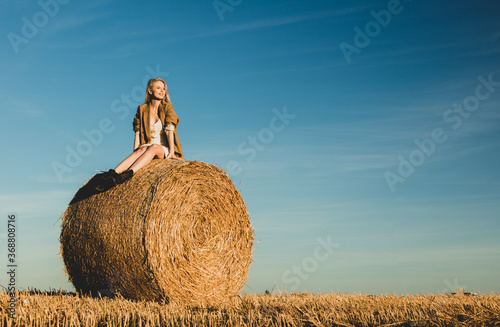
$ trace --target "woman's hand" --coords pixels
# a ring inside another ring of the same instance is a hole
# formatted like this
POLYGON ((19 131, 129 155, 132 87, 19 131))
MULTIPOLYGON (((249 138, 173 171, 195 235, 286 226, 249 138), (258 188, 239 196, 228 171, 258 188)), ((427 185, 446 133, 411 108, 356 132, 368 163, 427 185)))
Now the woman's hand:
POLYGON ((176 156, 174 151, 170 151, 168 155, 167 155, 165 159, 170 159, 179 160, 183 161, 184 159, 181 158, 176 156))
POLYGON ((185 159, 180 158, 175 155, 174 138, 174 133, 172 130, 169 130, 165 131, 168 141, 169 152, 165 159, 183 160, 185 159))

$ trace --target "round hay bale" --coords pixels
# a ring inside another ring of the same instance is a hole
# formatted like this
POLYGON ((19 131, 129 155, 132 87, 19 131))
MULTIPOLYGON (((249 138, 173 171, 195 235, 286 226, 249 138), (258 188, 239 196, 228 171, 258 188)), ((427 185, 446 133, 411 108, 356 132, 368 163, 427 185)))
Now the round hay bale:
POLYGON ((226 173, 216 166, 196 161, 153 160, 150 164, 140 170, 129 180, 104 192, 95 194, 85 192, 85 188, 92 184, 92 178, 81 188, 62 216, 61 235, 61 253, 67 274, 77 290, 86 293, 106 292, 119 293, 126 298, 139 300, 172 301, 182 303, 212 303, 222 301, 238 293, 245 283, 251 262, 254 236, 247 209, 239 193, 226 173))

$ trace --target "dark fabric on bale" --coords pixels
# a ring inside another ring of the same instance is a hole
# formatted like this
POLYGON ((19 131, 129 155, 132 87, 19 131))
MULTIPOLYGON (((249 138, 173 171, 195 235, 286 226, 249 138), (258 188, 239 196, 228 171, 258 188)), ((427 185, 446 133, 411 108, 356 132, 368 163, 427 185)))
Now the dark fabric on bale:
POLYGON ((222 301, 238 293, 245 283, 251 262, 254 235, 246 207, 239 193, 225 172, 214 165, 193 161, 154 160, 149 165, 140 170, 127 182, 69 205, 62 217, 61 234, 61 253, 67 274, 77 290, 86 293, 106 292, 119 293, 126 298, 140 300, 172 301, 183 303, 212 303, 222 301))

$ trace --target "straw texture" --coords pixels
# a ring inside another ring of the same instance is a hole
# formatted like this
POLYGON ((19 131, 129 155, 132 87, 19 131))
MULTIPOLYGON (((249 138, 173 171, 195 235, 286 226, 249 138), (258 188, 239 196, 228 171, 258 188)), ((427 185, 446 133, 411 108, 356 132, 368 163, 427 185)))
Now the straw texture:
POLYGON ((61 233, 61 253, 67 274, 77 290, 86 293, 104 292, 119 293, 126 298, 140 300, 169 301, 200 304, 220 302, 238 293, 245 283, 251 262, 254 235, 246 207, 239 193, 226 173, 216 166, 196 161, 153 160, 150 164, 137 172, 130 180, 109 190, 70 204, 62 216, 61 233))

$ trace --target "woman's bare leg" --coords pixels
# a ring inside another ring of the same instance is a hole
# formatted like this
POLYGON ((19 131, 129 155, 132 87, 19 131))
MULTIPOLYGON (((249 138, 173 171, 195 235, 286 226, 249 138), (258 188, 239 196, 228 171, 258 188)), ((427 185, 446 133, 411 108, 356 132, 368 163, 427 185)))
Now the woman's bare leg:
POLYGON ((145 166, 151 162, 154 158, 163 158, 165 157, 165 153, 163 147, 159 145, 155 144, 152 145, 147 147, 147 150, 128 168, 136 172, 141 168, 145 166))
POLYGON ((135 162, 141 156, 146 152, 147 148, 148 147, 140 147, 137 149, 120 163, 114 170, 118 173, 120 173, 130 168, 135 162))

